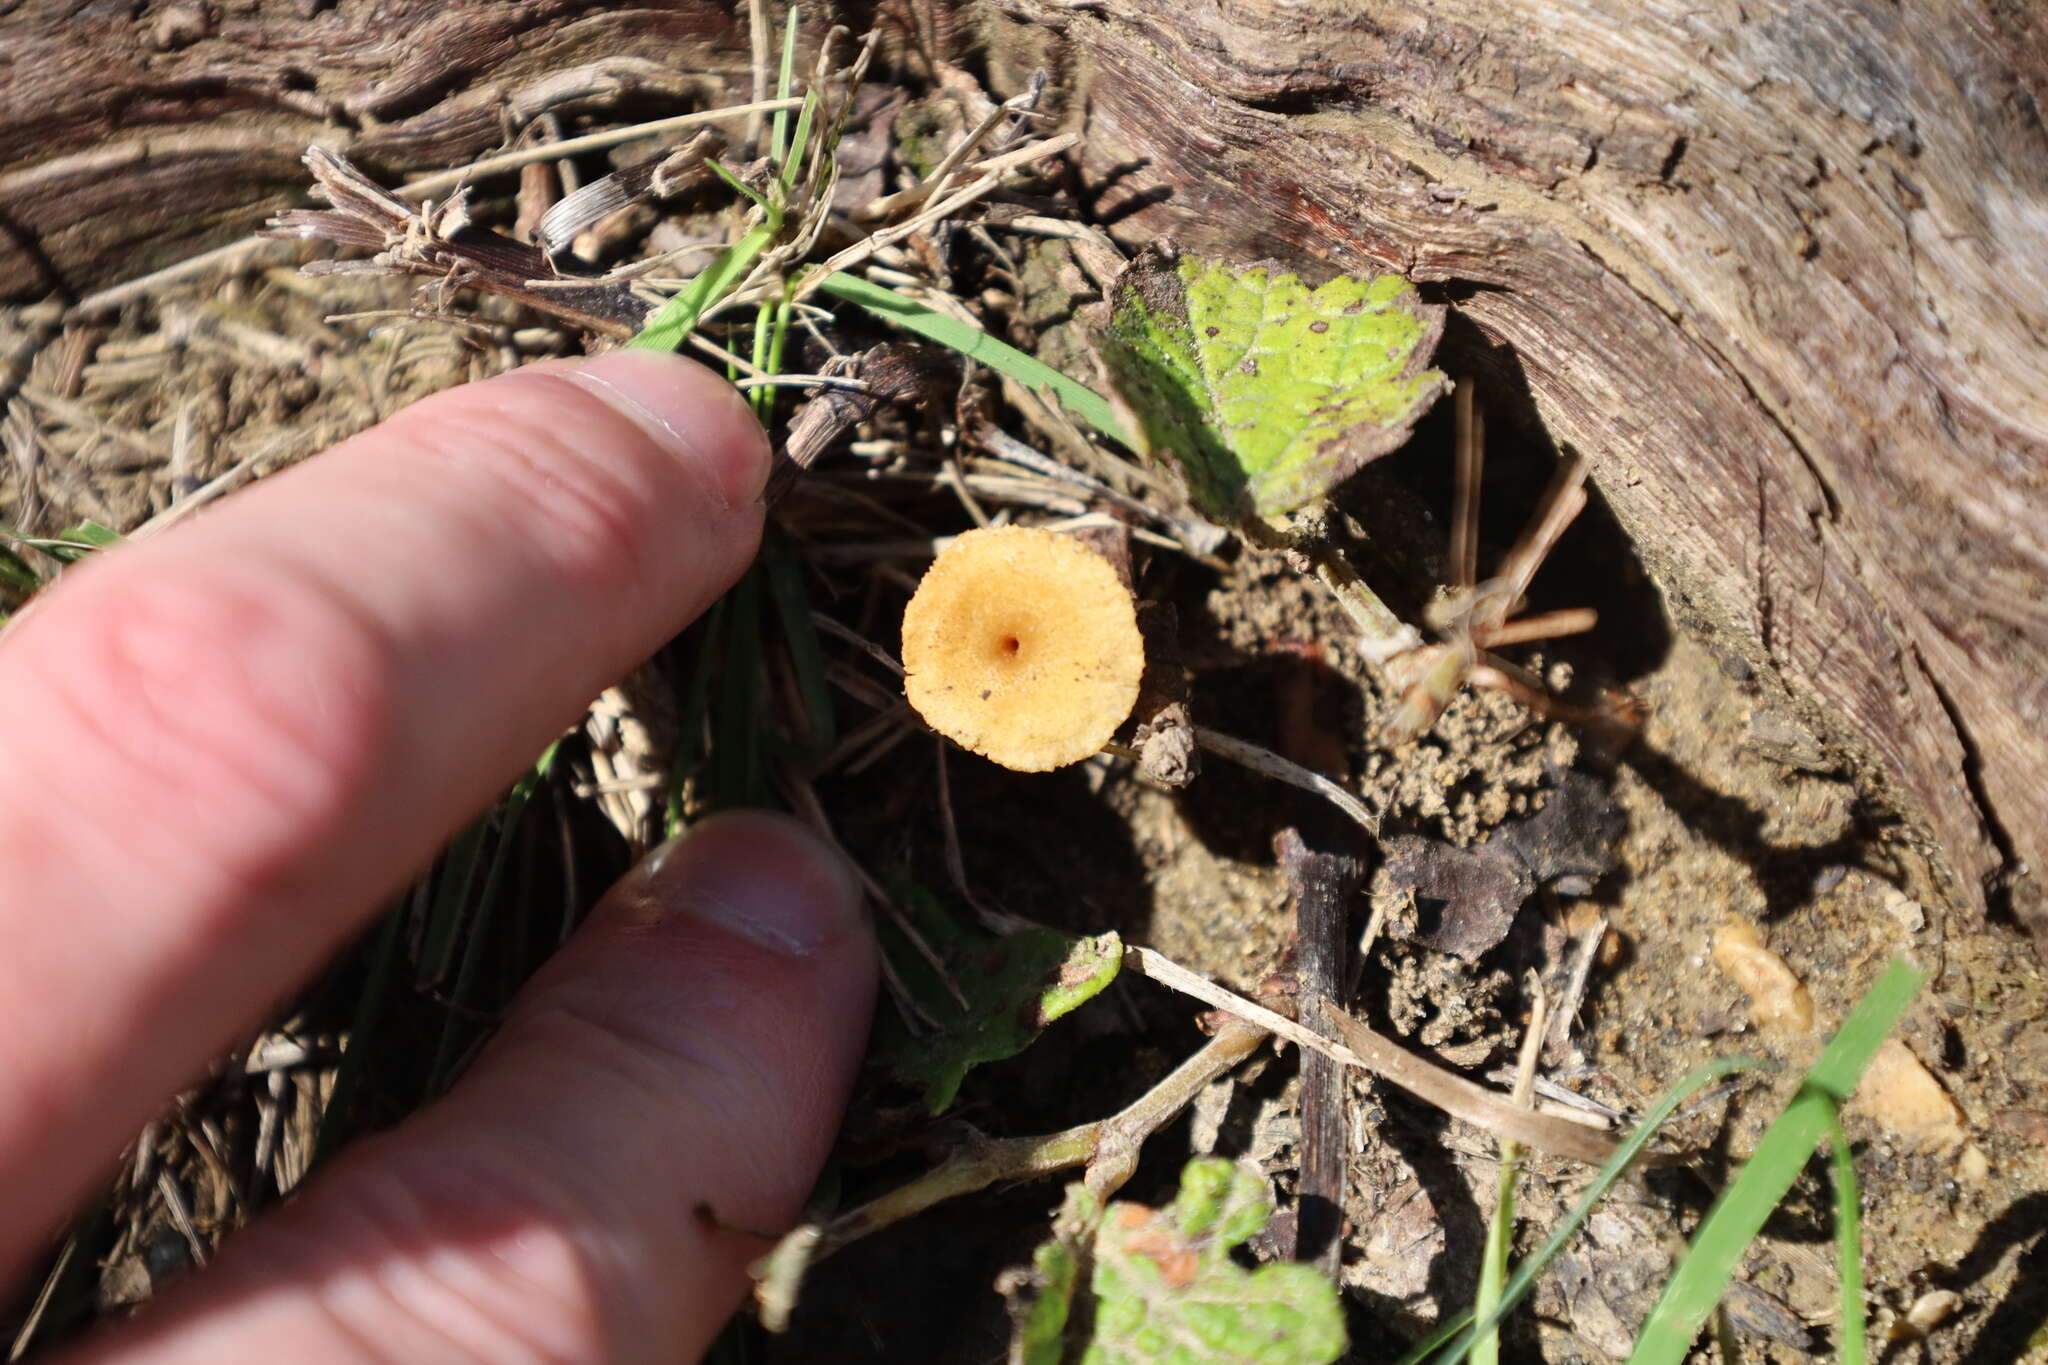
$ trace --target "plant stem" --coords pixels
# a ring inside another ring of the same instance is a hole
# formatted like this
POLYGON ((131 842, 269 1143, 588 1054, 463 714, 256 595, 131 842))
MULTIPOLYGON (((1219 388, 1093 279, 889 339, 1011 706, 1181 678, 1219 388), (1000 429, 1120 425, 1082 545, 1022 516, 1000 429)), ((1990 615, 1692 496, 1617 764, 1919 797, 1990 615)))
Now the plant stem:
MULTIPOLYGON (((999 1184, 1031 1179, 1085 1164, 1087 1188, 1098 1198, 1107 1199, 1129 1178, 1144 1140, 1173 1120, 1205 1086, 1246 1058, 1270 1035, 1262 1028, 1232 1019, 1203 1047, 1124 1110, 1112 1116, 1051 1134, 1002 1139, 976 1136, 926 1174, 821 1225, 805 1225, 786 1235, 782 1244, 807 1243, 808 1253, 793 1274, 862 1238, 945 1201, 999 1184)), ((793 1286, 772 1283, 765 1274, 756 1294, 765 1303, 793 1286)), ((761 1265, 779 1261, 774 1252, 761 1265)), ((782 1264, 775 1274, 793 1273, 782 1264)))

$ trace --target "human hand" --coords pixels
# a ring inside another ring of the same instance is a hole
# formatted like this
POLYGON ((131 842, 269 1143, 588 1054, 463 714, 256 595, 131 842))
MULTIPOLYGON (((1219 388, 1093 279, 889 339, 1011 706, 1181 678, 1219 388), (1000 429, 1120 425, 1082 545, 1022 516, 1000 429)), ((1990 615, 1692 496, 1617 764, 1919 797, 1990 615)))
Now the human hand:
MULTIPOLYGON (((584 364, 549 362, 442 394, 167 533, 103 552, 38 597, 0 646, 0 1280, 12 1280, 160 1103, 342 943, 598 693, 700 613, 747 565, 759 538, 769 450, 744 402, 706 369, 671 356, 619 352, 584 364)), ((740 1298, 757 1242, 708 1228, 694 1211, 708 1203, 727 1225, 772 1229, 792 1221, 824 1157, 865 1037, 876 963, 850 872, 833 853, 781 816, 735 814, 711 820, 631 873, 526 988, 491 1044, 445 1100, 324 1168, 289 1206, 231 1240, 215 1264, 82 1352, 86 1360, 694 1360, 740 1298)))

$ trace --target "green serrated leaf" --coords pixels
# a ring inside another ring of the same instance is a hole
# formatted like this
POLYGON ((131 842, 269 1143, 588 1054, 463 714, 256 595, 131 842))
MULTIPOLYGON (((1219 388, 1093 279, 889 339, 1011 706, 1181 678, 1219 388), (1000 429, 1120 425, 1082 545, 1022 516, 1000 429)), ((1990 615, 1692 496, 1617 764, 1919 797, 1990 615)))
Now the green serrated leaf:
POLYGON ((1357 469, 1403 444, 1415 422, 1449 385, 1446 376, 1426 366, 1442 328, 1443 309, 1422 303, 1412 284, 1400 276, 1339 277, 1313 288, 1274 266, 1227 267, 1183 254, 1176 260, 1153 247, 1127 265, 1115 288, 1110 323, 1100 342, 1107 373, 1132 415, 1147 453, 1178 465, 1197 508, 1219 522, 1288 512, 1325 495, 1357 469))
POLYGON ((1050 1365, 1084 1344, 1047 1335, 1074 1325, 1090 1333, 1080 1356, 1082 1365, 1322 1365, 1339 1357, 1346 1345, 1341 1305, 1331 1284, 1308 1265, 1278 1264, 1247 1271, 1232 1259, 1230 1251, 1263 1229, 1275 1208, 1262 1175, 1219 1158, 1197 1158, 1183 1169, 1179 1194, 1165 1210, 1119 1201, 1095 1216, 1081 1185, 1071 1187, 1051 1241, 1039 1247, 1025 1285, 1035 1295, 1021 1313, 1013 1297, 1012 1365, 1050 1365), (1078 1267, 1089 1263, 1093 1313, 1074 1313, 1068 1297, 1057 1297, 1078 1267))
POLYGON ((1006 1272, 996 1281, 1012 1319, 1013 1333, 1007 1365, 1060 1365, 1066 1354, 1066 1336, 1074 1298, 1088 1264, 1089 1249, 1102 1215, 1101 1203, 1078 1181, 1067 1188, 1063 1205, 1053 1220, 1053 1237, 1035 1249, 1030 1267, 1006 1272))
POLYGON ((1024 1050, 1047 1026, 1099 993, 1118 973, 1124 948, 1115 932, 1077 939, 1050 929, 1027 930, 999 938, 969 926, 930 895, 914 888, 905 897, 919 931, 945 965, 948 978, 966 1000, 965 1009, 928 962, 907 945, 885 944, 914 998, 941 1027, 935 1032, 913 1038, 888 1020, 875 1056, 900 1079, 921 1089, 929 1111, 939 1114, 952 1103, 967 1072, 975 1065, 1006 1059, 1024 1050))

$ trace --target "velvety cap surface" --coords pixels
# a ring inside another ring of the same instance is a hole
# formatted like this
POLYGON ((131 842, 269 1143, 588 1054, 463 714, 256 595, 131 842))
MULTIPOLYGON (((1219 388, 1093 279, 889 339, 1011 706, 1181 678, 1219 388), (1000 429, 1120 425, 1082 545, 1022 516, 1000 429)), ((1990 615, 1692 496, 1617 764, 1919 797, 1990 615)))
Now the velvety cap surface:
POLYGON ((1074 763, 1100 750, 1135 706, 1145 657, 1132 597, 1109 562, 1073 538, 1045 530, 1012 527, 971 531, 956 538, 934 561, 906 609, 901 634, 907 698, 929 725, 962 746, 1018 771, 1044 771, 1074 763))

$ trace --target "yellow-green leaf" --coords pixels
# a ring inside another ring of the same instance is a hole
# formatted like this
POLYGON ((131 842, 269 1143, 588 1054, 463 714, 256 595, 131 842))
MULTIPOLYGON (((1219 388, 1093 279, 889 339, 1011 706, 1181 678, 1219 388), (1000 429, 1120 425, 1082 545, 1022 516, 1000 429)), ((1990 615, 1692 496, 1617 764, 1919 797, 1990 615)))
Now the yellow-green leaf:
POLYGON ((1399 276, 1339 277, 1315 287, 1272 265, 1230 267, 1153 248, 1136 257, 1120 276, 1101 348, 1108 372, 1149 454, 1177 465, 1198 508, 1218 521, 1288 512, 1325 495, 1357 469, 1403 444, 1415 422, 1449 385, 1444 374, 1427 366, 1442 327, 1443 309, 1422 302, 1411 283, 1399 276))

